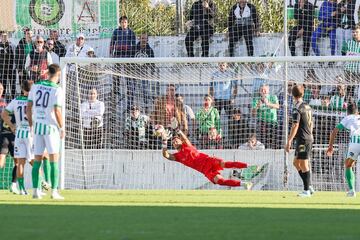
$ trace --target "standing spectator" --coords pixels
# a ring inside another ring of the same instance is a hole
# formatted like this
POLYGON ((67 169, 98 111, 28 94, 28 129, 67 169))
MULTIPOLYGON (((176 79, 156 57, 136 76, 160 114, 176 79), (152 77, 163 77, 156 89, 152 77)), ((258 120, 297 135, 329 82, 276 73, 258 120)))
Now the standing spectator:
POLYGON ((265 144, 267 148, 271 148, 270 146, 278 147, 277 130, 278 125, 277 112, 279 108, 279 102, 277 96, 269 94, 270 90, 268 85, 264 85, 260 87, 260 97, 255 97, 252 101, 252 114, 256 117, 257 123, 256 127, 257 131, 257 135, 260 141, 265 144))
POLYGON ((94 88, 89 91, 89 99, 81 104, 80 110, 83 123, 84 137, 84 144, 86 149, 97 149, 102 147, 103 123, 103 116, 105 111, 105 107, 104 102, 97 100, 97 95, 98 97, 97 90, 94 88))
POLYGON ((240 145, 240 144, 244 142, 246 138, 246 134, 249 130, 248 124, 242 115, 241 110, 238 108, 234 108, 230 119, 228 123, 229 131, 228 137, 229 143, 229 148, 232 149, 237 149, 240 145))
POLYGON ((50 39, 53 40, 54 44, 54 50, 53 50, 61 59, 61 57, 65 57, 67 51, 65 45, 60 42, 59 39, 59 34, 57 30, 54 29, 50 31, 50 39))
POLYGON ((204 100, 203 107, 196 113, 195 117, 198 124, 199 129, 198 130, 198 139, 201 147, 203 147, 209 131, 211 127, 215 127, 217 131, 217 133, 221 135, 220 116, 218 110, 214 107, 212 106, 213 100, 211 96, 209 95, 205 95, 204 100))
POLYGON ((155 101, 154 111, 152 113, 150 117, 154 125, 159 124, 159 125, 163 125, 165 128, 169 127, 171 123, 171 119, 175 116, 175 93, 176 89, 174 84, 169 84, 166 90, 166 94, 163 96, 158 97, 155 101))
POLYGON ((14 99, 16 92, 16 81, 14 71, 14 51, 13 47, 9 41, 8 36, 6 32, 1 33, 0 54, 0 72, 2 85, 5 87, 5 90, 9 85, 10 89, 10 99, 14 99))
POLYGON ((113 57, 129 57, 133 56, 133 51, 136 44, 136 37, 134 32, 129 28, 128 27, 128 19, 126 16, 122 16, 119 20, 120 24, 120 27, 114 30, 113 34, 111 38, 110 47, 110 56, 113 57))
POLYGON ((68 47, 65 57, 87 57, 87 53, 90 47, 90 46, 85 43, 85 38, 84 34, 81 34, 81 33, 77 35, 76 42, 68 47))
MULTIPOLYGON (((149 82, 149 80, 141 80, 135 82, 141 84, 142 90, 142 96, 144 101, 145 107, 145 112, 148 112, 149 104, 149 100, 154 100, 155 96, 159 96, 160 87, 160 83, 153 81, 149 82)), ((144 33, 140 35, 139 43, 136 46, 134 52, 134 57, 143 58, 154 58, 154 51, 150 46, 148 42, 148 34, 144 33)), ((136 74, 142 76, 146 79, 150 77, 154 77, 156 72, 156 68, 154 63, 147 63, 145 64, 136 64, 135 67, 136 74)), ((134 90, 131 92, 135 92, 135 88, 134 90)), ((136 81, 131 81, 134 82, 136 81)))
POLYGON ((175 96, 175 101, 178 102, 182 103, 183 108, 184 110, 188 125, 188 135, 191 136, 194 134, 195 128, 194 130, 195 124, 195 115, 191 107, 188 105, 184 103, 184 98, 182 94, 178 93, 176 93, 175 96))
MULTIPOLYGON (((345 54, 345 55, 350 56, 360 56, 360 24, 356 24, 353 30, 353 39, 346 42, 345 49, 344 48, 345 54)), ((358 61, 354 61, 352 62, 347 62, 345 66, 345 76, 347 80, 347 82, 352 83, 358 83, 360 80, 360 62, 358 61)))
POLYGON ((359 6, 360 2, 356 0, 342 0, 338 3, 337 8, 337 16, 336 14, 337 22, 336 37, 337 51, 337 55, 343 55, 347 54, 343 51, 347 41, 351 40, 352 38, 352 30, 354 27, 358 22, 358 15, 357 13, 359 9, 359 6))
POLYGON ((54 64, 58 64, 59 66, 60 62, 60 57, 55 53, 54 48, 54 41, 50 39, 49 38, 46 42, 45 49, 46 47, 46 49, 49 53, 52 59, 52 61, 54 64))
POLYGON ((219 70, 212 74, 212 81, 210 86, 209 93, 215 100, 215 106, 221 115, 222 108, 226 111, 227 116, 230 117, 232 109, 233 104, 235 100, 237 93, 237 80, 235 80, 235 73, 229 69, 227 63, 219 63, 219 70))
POLYGON ((25 64, 27 56, 35 49, 35 46, 32 39, 33 37, 33 32, 29 28, 25 28, 24 31, 25 37, 20 40, 15 50, 15 63, 19 78, 19 82, 21 83, 25 80, 27 80, 27 72, 25 68, 25 64))
POLYGON ((40 80, 47 80, 48 78, 48 66, 52 64, 52 60, 51 56, 47 51, 44 46, 45 44, 44 40, 41 36, 37 36, 35 44, 36 48, 27 56, 25 64, 25 69, 29 71, 29 79, 32 81, 36 82, 40 80))
POLYGON ((216 12, 216 8, 215 3, 211 0, 197 0, 192 6, 189 16, 188 20, 189 20, 186 24, 189 30, 186 36, 185 41, 186 48, 188 57, 195 57, 194 53, 193 44, 197 38, 201 37, 202 43, 201 42, 202 50, 202 57, 208 57, 209 55, 210 39, 214 32, 214 21, 216 12))
MULTIPOLYGON (((135 34, 128 26, 128 18, 125 16, 121 16, 119 20, 120 26, 116 29, 115 29, 111 38, 110 45, 109 53, 111 57, 122 58, 127 58, 135 56, 133 50, 134 50, 136 43, 136 38, 135 34)), ((113 105, 116 106, 117 102, 116 98, 120 98, 119 93, 121 91, 120 86, 121 80, 126 81, 127 89, 126 95, 127 105, 127 110, 130 111, 134 98, 134 89, 136 85, 136 80, 127 77, 121 78, 117 76, 114 76, 113 81, 113 90, 114 100, 113 105)), ((132 65, 126 64, 118 64, 115 66, 119 69, 116 71, 123 72, 125 76, 127 71, 131 70, 132 65)))
POLYGON ((130 149, 146 149, 148 144, 148 134, 150 125, 150 120, 148 116, 140 113, 140 110, 138 106, 135 105, 131 107, 130 116, 126 118, 125 123, 125 128, 126 146, 130 149))
POLYGON ((182 101, 178 101, 175 94, 175 118, 177 121, 179 125, 179 129, 187 136, 189 132, 187 116, 186 115, 184 103, 182 101))
POLYGON ((291 29, 289 33, 289 47, 291 54, 291 56, 295 56, 296 49, 295 48, 295 43, 296 39, 302 37, 303 41, 303 56, 309 56, 309 52, 311 40, 311 36, 313 31, 314 17, 314 5, 307 0, 300 0, 295 4, 294 11, 294 17, 298 24, 291 29))
POLYGON ((231 9, 228 19, 229 44, 229 53, 230 57, 234 57, 234 51, 235 45, 243 36, 246 43, 247 52, 248 56, 253 56, 254 54, 253 38, 255 32, 258 36, 259 28, 259 21, 255 6, 252 4, 247 2, 247 0, 239 0, 231 9))
POLYGON ((316 56, 320 56, 320 52, 319 48, 317 44, 317 39, 324 36, 329 35, 330 39, 331 55, 335 55, 336 47, 336 19, 337 10, 336 12, 337 4, 336 0, 328 0, 323 2, 320 8, 319 15, 318 20, 319 18, 320 23, 314 32, 313 32, 311 41, 313 50, 316 56))

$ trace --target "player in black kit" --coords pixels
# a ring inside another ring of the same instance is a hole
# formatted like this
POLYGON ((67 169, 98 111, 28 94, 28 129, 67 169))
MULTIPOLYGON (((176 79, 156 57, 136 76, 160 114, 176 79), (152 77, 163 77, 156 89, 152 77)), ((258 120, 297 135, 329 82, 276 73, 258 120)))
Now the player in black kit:
MULTIPOLYGON (((14 133, 4 122, 0 117, 0 168, 4 167, 6 159, 6 155, 10 152, 11 157, 14 157, 14 145, 15 137, 14 133)), ((17 182, 16 176, 17 170, 17 163, 14 158, 14 165, 12 173, 12 184, 10 187, 10 191, 16 194, 20 194, 19 193, 16 182, 17 182)), ((6 105, 7 105, 5 99, 2 97, 3 87, 1 83, 0 88, 0 113, 5 109, 6 105)), ((12 117, 11 121, 15 123, 15 120, 13 114, 12 117)))
POLYGON ((311 155, 313 139, 313 122, 312 109, 307 103, 303 102, 304 90, 303 85, 297 85, 292 88, 292 93, 295 102, 292 117, 293 124, 284 150, 289 153, 294 137, 296 142, 295 147, 295 157, 293 163, 303 181, 304 187, 304 191, 298 194, 299 197, 310 197, 314 191, 310 184, 311 178, 310 173, 309 160, 311 155))

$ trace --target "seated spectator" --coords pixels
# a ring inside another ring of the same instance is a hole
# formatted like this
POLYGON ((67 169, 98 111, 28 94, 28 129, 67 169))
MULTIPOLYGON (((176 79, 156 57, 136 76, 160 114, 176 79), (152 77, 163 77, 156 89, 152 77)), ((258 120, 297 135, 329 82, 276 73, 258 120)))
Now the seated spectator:
POLYGON ((60 62, 60 57, 55 53, 54 48, 54 41, 50 39, 49 38, 46 42, 45 49, 46 47, 46 49, 49 53, 52 59, 52 61, 54 64, 58 64, 59 66, 60 62))
POLYGON ((65 57, 66 53, 66 49, 65 45, 60 42, 59 39, 59 34, 58 30, 54 29, 52 29, 51 31, 50 29, 50 34, 49 38, 54 41, 54 49, 53 51, 60 57, 65 57))
POLYGON ((237 93, 237 80, 235 80, 235 73, 229 69, 227 63, 219 63, 219 70, 213 73, 212 77, 212 81, 210 86, 209 93, 214 99, 215 103, 215 106, 221 115, 222 108, 226 111, 227 118, 231 116, 232 106, 235 100, 237 93))
POLYGON ((270 90, 268 85, 262 85, 260 88, 260 97, 255 97, 252 101, 252 113, 255 118, 256 116, 256 123, 257 135, 259 138, 259 140, 265 144, 267 148, 273 147, 278 148, 279 144, 277 130, 278 126, 277 111, 279 108, 279 102, 277 96, 269 94, 270 90))
MULTIPOLYGON (((190 136, 194 135, 195 119, 195 115, 191 107, 190 106, 185 104, 184 102, 184 98, 182 94, 178 93, 176 93, 175 96, 175 101, 178 102, 182 103, 182 104, 187 121, 188 127, 188 135, 190 136)), ((181 107, 180 105, 179 107, 181 107)))
POLYGON ((15 50, 15 60, 16 68, 18 73, 20 85, 24 80, 27 80, 28 76, 27 72, 25 68, 25 63, 28 55, 36 48, 34 43, 33 42, 32 37, 33 39, 33 33, 31 29, 26 27, 24 30, 24 33, 25 37, 20 40, 15 50))
POLYGON ((313 85, 312 88, 312 94, 309 103, 310 106, 316 107, 320 107, 325 105, 324 101, 321 99, 320 94, 320 89, 321 89, 320 85, 313 85))
POLYGON ((243 117, 240 109, 238 108, 234 108, 232 112, 231 117, 229 120, 228 125, 229 130, 228 135, 229 144, 228 148, 233 149, 237 149, 241 143, 243 143, 246 138, 246 133, 249 129, 248 125, 244 118, 243 117))
POLYGON ((132 57, 133 55, 133 51, 135 47, 136 43, 136 38, 135 34, 128 26, 128 19, 125 15, 119 18, 120 26, 116 29, 115 29, 111 38, 110 47, 109 51, 111 57, 119 57, 117 58, 132 57))
POLYGON ((158 124, 162 125, 166 128, 170 127, 171 121, 171 120, 175 115, 175 108, 176 110, 175 101, 175 93, 176 89, 174 84, 169 84, 166 89, 166 94, 163 96, 158 97, 155 101, 153 113, 152 111, 150 118, 152 122, 154 125, 158 124))
POLYGON ((29 80, 36 82, 40 80, 47 80, 48 76, 47 72, 48 66, 52 64, 52 60, 51 56, 45 48, 45 43, 44 39, 40 36, 37 36, 35 42, 35 46, 36 46, 35 50, 34 50, 27 55, 25 65, 25 69, 29 71, 29 80))
POLYGON ((90 47, 87 52, 87 57, 92 58, 96 58, 97 56, 96 57, 95 52, 93 48, 91 47, 90 47))
POLYGON ((88 57, 87 55, 88 49, 89 51, 90 46, 85 43, 85 38, 84 34, 81 34, 81 33, 77 35, 76 42, 68 47, 66 54, 66 57, 88 57))
POLYGON ((316 56, 320 56, 320 52, 319 48, 317 44, 317 40, 321 37, 323 37, 329 35, 330 39, 331 55, 335 55, 336 49, 336 23, 337 17, 336 19, 337 10, 336 12, 337 6, 337 1, 335 0, 328 0, 323 2, 320 8, 319 15, 318 20, 319 18, 320 23, 314 32, 313 32, 311 41, 313 50, 316 56))
POLYGON ((216 12, 216 8, 215 3, 211 0, 199 0, 194 2, 190 10, 188 21, 186 24, 189 30, 186 36, 185 40, 185 44, 188 57, 194 57, 194 51, 193 47, 194 41, 200 37, 202 41, 201 45, 202 47, 202 57, 209 57, 210 39, 214 32, 214 21, 216 12))
POLYGON ((203 148, 206 149, 223 149, 222 142, 222 137, 220 133, 219 135, 215 127, 210 127, 209 131, 206 137, 205 135, 203 141, 203 148))
POLYGON ((9 40, 7 32, 3 32, 2 34, 1 32, 0 53, 0 72, 1 82, 5 88, 10 87, 10 91, 6 91, 4 92, 9 92, 9 99, 13 99, 15 97, 16 91, 16 76, 14 72, 14 59, 15 61, 14 49, 10 41, 9 40))
POLYGON ((195 117, 198 125, 197 134, 200 145, 200 149, 204 147, 203 140, 206 139, 206 138, 211 127, 215 127, 219 135, 220 134, 221 136, 220 120, 220 116, 218 110, 214 107, 212 106, 213 100, 211 96, 209 95, 205 95, 204 100, 203 107, 196 113, 195 117))
POLYGON ((247 142, 239 146, 239 149, 246 150, 263 150, 265 149, 265 145, 256 139, 256 134, 251 134, 247 142))
POLYGON ((81 114, 84 132, 84 144, 86 149, 97 149, 102 147, 103 123, 103 116, 105 111, 105 107, 104 102, 97 99, 97 90, 94 88, 89 91, 89 99, 81 104, 80 110, 81 114))
POLYGON ((148 145, 149 141, 148 137, 150 128, 150 120, 148 116, 140 113, 140 110, 138 106, 135 105, 131 107, 130 116, 127 117, 125 121, 125 131, 124 133, 125 137, 126 147, 130 149, 146 149, 148 145))
POLYGON ((246 44, 247 52, 248 56, 253 56, 254 52, 253 39, 254 33, 258 34, 259 30, 259 21, 255 6, 252 4, 247 2, 247 0, 238 0, 238 2, 231 8, 228 19, 229 44, 229 56, 232 57, 235 55, 234 52, 235 45, 243 36, 246 44))
POLYGON ((330 98, 330 107, 334 109, 345 109, 347 108, 346 95, 346 90, 345 85, 339 85, 337 86, 337 90, 335 94, 335 95, 330 98))
POLYGON ((300 0, 295 4, 294 11, 294 17, 298 24, 291 29, 289 33, 289 48, 292 56, 296 56, 295 42, 298 37, 303 39, 303 56, 309 56, 310 44, 314 21, 314 5, 307 0, 300 0))

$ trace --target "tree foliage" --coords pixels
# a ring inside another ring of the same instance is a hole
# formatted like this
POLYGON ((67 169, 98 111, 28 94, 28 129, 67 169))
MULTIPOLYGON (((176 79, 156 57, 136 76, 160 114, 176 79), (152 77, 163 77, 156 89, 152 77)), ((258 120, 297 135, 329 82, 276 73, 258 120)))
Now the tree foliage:
MULTIPOLYGON (((175 5, 166 6, 162 4, 152 7, 150 4, 150 0, 120 0, 120 11, 121 15, 127 15, 129 19, 129 23, 132 29, 138 34, 144 32, 146 32, 153 36, 170 35, 176 34, 175 26, 176 24, 176 9, 175 5)), ((248 1, 255 5, 260 21, 260 32, 265 33, 272 33, 283 32, 284 10, 284 0, 250 0, 248 1)), ((216 32, 222 33, 227 31, 227 20, 230 9, 238 0, 212 0, 215 2, 217 9, 217 14, 215 23, 216 27, 216 32)), ((184 15, 186 20, 192 4, 197 0, 184 0, 184 15)))

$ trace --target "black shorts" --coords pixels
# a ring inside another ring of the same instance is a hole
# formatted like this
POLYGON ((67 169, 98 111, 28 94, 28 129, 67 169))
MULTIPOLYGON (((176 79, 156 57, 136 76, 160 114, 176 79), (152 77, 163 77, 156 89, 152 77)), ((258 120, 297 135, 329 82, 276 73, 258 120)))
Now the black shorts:
POLYGON ((14 147, 15 135, 12 133, 0 133, 0 145, 1 149, 0 153, 2 154, 6 154, 10 153, 11 156, 14 157, 14 147))
POLYGON ((309 160, 311 156, 312 148, 312 142, 296 142, 295 153, 295 158, 301 160, 309 160))

